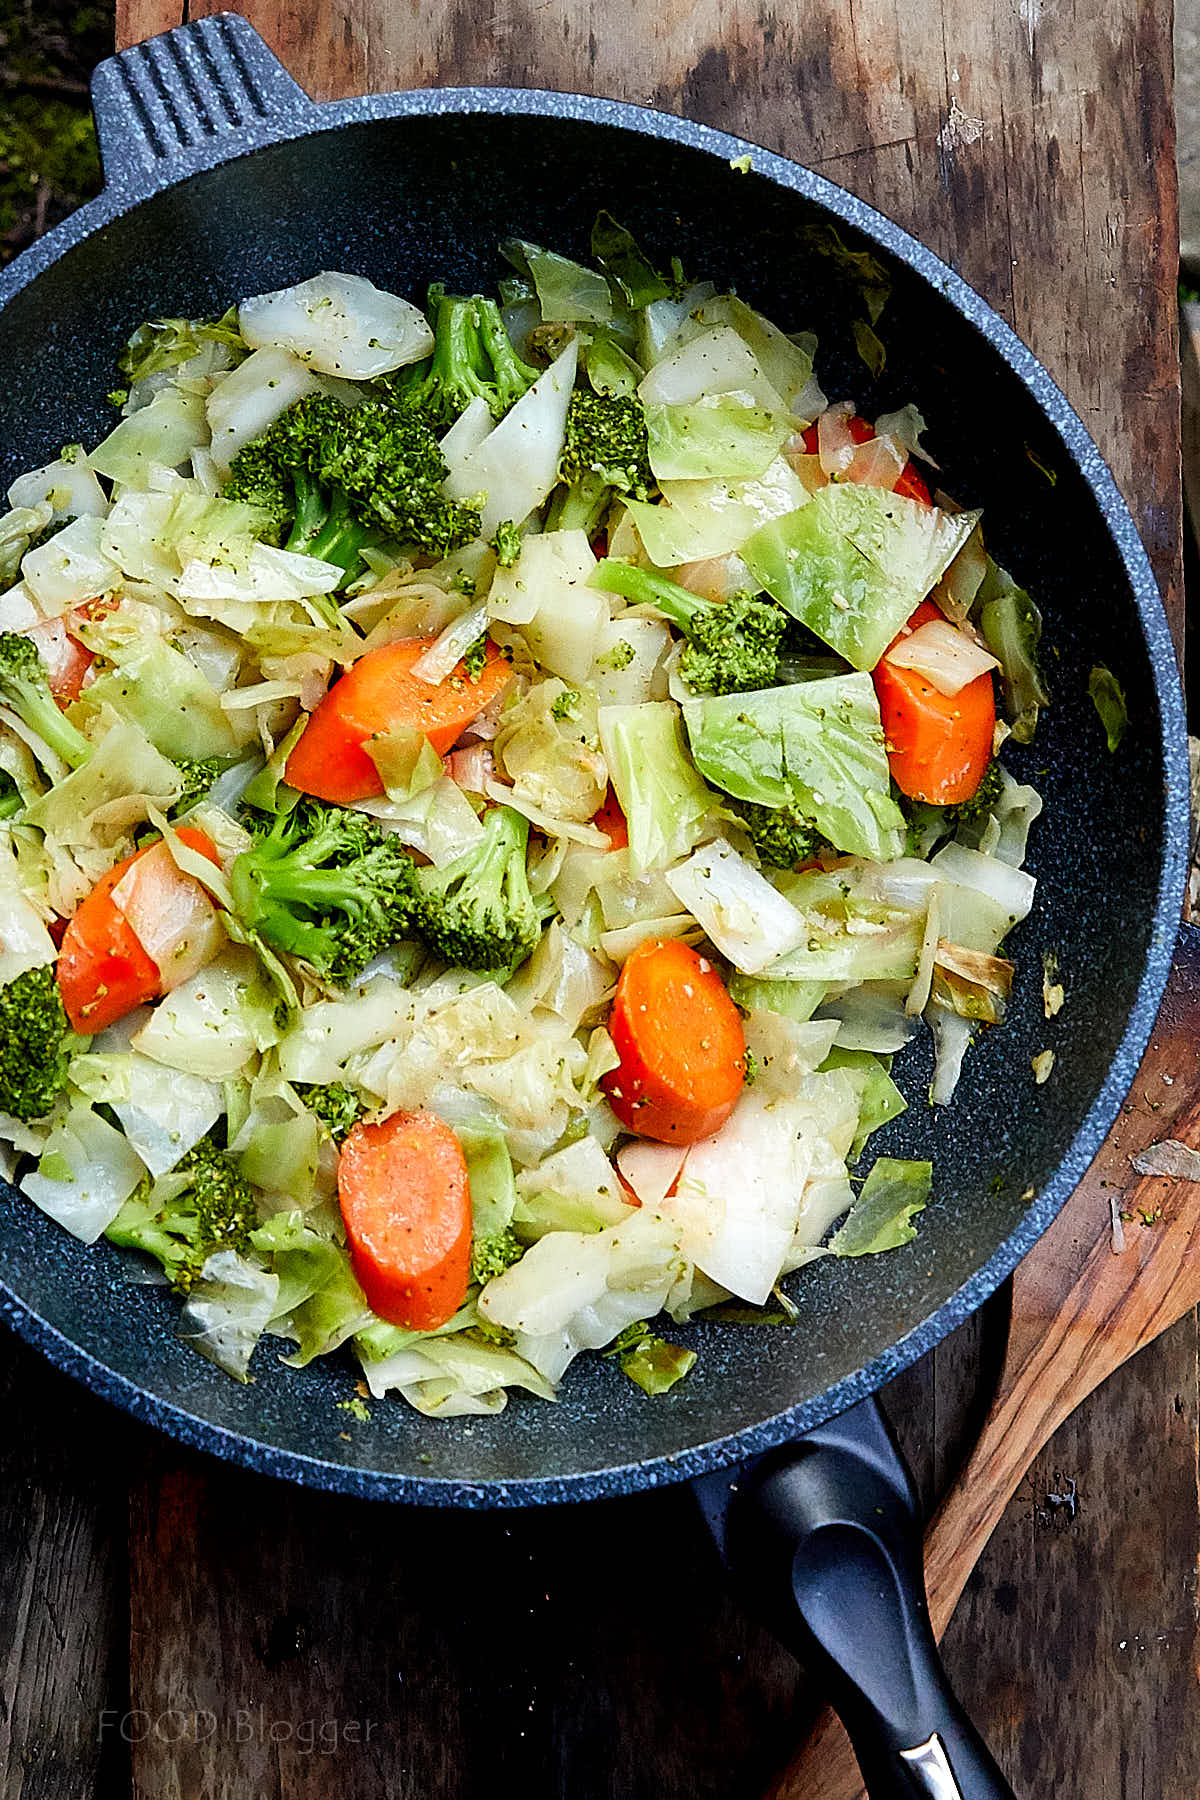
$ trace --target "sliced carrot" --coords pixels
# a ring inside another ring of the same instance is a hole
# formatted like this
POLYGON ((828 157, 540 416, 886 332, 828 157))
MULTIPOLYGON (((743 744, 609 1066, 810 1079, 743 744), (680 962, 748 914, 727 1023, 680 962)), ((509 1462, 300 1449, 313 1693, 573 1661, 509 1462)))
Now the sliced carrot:
MULTIPOLYGON (((918 672, 889 663, 886 651, 873 673, 892 776, 902 793, 910 798, 939 805, 951 805, 969 799, 977 789, 992 757, 995 723, 995 693, 990 670, 969 683, 954 696, 944 695, 918 672)), ((914 612, 902 636, 924 623, 944 617, 932 601, 926 600, 914 612)))
POLYGON ((602 1079, 608 1099, 619 1120, 629 1131, 664 1143, 692 1143, 717 1131, 733 1109, 743 1085, 745 1042, 740 1015, 711 963, 678 939, 649 939, 628 956, 619 979, 608 1028, 621 1064, 602 1079))
POLYGON ((592 824, 609 837, 611 850, 626 849, 629 841, 627 821, 610 784, 607 793, 605 802, 593 817, 592 824))
POLYGON ((925 505, 932 505, 932 499, 928 486, 910 458, 906 465, 892 491, 899 495, 910 498, 925 505))
POLYGON ((395 1113, 380 1124, 356 1124, 345 1138, 338 1165, 338 1194, 354 1271, 374 1312, 391 1323, 418 1330, 432 1330, 448 1321, 464 1302, 470 1274, 471 1212, 468 1173, 464 1154, 456 1136, 434 1113, 395 1113))
MULTIPOLYGON (((911 458, 907 462, 892 491, 927 505, 932 505, 931 493, 911 458)), ((873 427, 857 414, 849 419, 847 428, 852 441, 857 444, 868 442, 876 435, 873 427)), ((815 423, 801 433, 806 453, 816 455, 819 447, 817 427, 815 423)))
POLYGON ((69 632, 64 618, 57 617, 36 623, 25 633, 33 640, 46 667, 49 687, 56 702, 62 707, 78 699, 86 677, 94 662, 93 654, 69 632))
MULTIPOLYGON (((73 1029, 82 1035, 97 1033, 161 991, 162 977, 159 969, 110 895, 132 864, 147 852, 147 845, 110 869, 81 903, 64 930, 56 973, 63 1005, 73 1029)), ((219 866, 219 856, 209 837, 195 828, 183 827, 177 832, 181 841, 219 866)))
POLYGON ((289 785, 331 802, 345 804, 382 794, 383 784, 365 745, 373 737, 407 726, 422 731, 438 754, 446 754, 473 719, 500 693, 512 675, 510 665, 489 639, 486 660, 477 677, 472 679, 461 662, 443 682, 432 686, 412 674, 412 666, 435 639, 426 637, 399 641, 368 652, 337 681, 314 710, 285 767, 289 785))

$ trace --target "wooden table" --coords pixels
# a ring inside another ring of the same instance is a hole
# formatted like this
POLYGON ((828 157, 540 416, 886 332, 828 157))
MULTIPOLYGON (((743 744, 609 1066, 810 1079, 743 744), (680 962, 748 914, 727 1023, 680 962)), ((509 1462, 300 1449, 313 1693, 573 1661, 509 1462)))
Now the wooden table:
MULTIPOLYGON (((461 1799, 509 1792, 574 1800, 751 1800, 789 1749, 808 1706, 788 1657, 728 1604, 685 1491, 532 1516, 434 1516, 307 1495, 193 1457, 96 1403, 10 1341, 0 1384, 6 1428, 0 1453, 0 1792, 16 1800, 133 1793, 151 1800, 461 1799)), ((820 169, 906 224, 979 288, 1049 365, 1107 453, 1150 551, 1181 634, 1176 241, 1169 4, 1164 0, 943 0, 912 8, 887 0, 800 0, 783 10, 757 0, 247 0, 242 8, 314 96, 442 82, 515 82, 629 97, 731 128, 820 169)), ((1197 1328, 1192 1317, 1115 1376, 1055 1437, 993 1540, 948 1637, 947 1660, 1019 1792, 1071 1800, 1191 1800, 1200 1790, 1197 1666, 1197 1328)), ((1004 1321, 1004 1296, 893 1386, 888 1398, 927 1496, 937 1495, 970 1431, 1004 1321)), ((118 33, 127 42, 216 7, 200 0, 119 0, 118 33)))

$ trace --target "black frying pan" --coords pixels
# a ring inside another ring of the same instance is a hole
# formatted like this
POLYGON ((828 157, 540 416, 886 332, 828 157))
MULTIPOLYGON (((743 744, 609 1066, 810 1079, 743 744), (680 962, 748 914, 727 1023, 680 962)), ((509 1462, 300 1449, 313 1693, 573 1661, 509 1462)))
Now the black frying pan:
MULTIPOLYGON (((887 1149, 934 1159, 936 1195, 913 1246, 883 1257, 810 1266, 795 1282, 803 1317, 793 1330, 695 1327, 698 1369, 669 1396, 651 1402, 600 1360, 573 1368, 557 1407, 519 1399, 469 1431, 385 1404, 344 1444, 332 1401, 353 1391, 347 1366, 286 1370, 260 1351, 254 1384, 240 1388, 178 1342, 170 1297, 128 1282, 119 1252, 81 1247, 9 1189, 0 1197, 0 1308, 20 1333, 96 1391, 192 1444, 287 1478, 356 1495, 465 1506, 506 1506, 598 1496, 695 1476, 717 1535, 785 1636, 824 1661, 875 1794, 994 1796, 1008 1791, 942 1685, 924 1612, 911 1488, 868 1396, 967 1316, 1004 1278, 1062 1205, 1110 1126, 1145 1048, 1170 964, 1183 890, 1187 794, 1184 724, 1173 646, 1147 560, 1114 483, 1082 425, 1030 352, 942 262, 854 198, 800 167, 719 132, 622 104, 519 90, 439 90, 312 105, 242 20, 227 15, 190 24, 101 65, 93 86, 108 185, 102 195, 0 274, 0 475, 6 480, 72 439, 102 436, 116 350, 145 316, 206 313, 326 267, 351 269, 411 295, 437 275, 468 289, 495 279, 497 238, 514 234, 583 255, 596 208, 611 205, 660 259, 678 252, 688 270, 731 283, 787 328, 817 330, 826 391, 853 395, 867 416, 915 398, 930 422, 929 440, 958 499, 986 505, 989 547, 1043 603, 1055 700, 1033 747, 1008 758, 1046 797, 1029 864, 1041 881, 1037 909, 1014 937, 1019 973, 1008 1023, 978 1043, 951 1109, 915 1105, 888 1130, 887 1149), (849 327, 859 307, 831 250, 831 224, 847 247, 871 247, 890 269, 894 288, 879 326, 888 362, 875 383, 855 353, 849 327), (1132 725, 1119 755, 1109 756, 1085 690, 1092 662, 1109 663, 1126 688, 1132 725), (1040 955, 1056 951, 1069 1000, 1056 1022, 1043 1019, 1040 955), (1048 1046, 1058 1055, 1050 1082, 1035 1087, 1029 1059, 1048 1046), (728 1469, 751 1456, 733 1503, 728 1469)), ((900 1074, 910 1096, 924 1091, 929 1055, 910 1049, 900 1074)))

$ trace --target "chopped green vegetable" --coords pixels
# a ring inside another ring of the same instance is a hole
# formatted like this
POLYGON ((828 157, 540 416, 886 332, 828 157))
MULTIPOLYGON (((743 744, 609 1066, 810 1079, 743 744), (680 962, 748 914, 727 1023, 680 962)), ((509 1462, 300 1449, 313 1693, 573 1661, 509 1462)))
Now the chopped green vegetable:
POLYGON ((830 1241, 829 1249, 837 1256, 846 1257, 877 1253, 903 1245, 915 1239, 917 1232, 911 1221, 927 1205, 932 1179, 932 1164, 927 1161, 911 1161, 880 1157, 873 1166, 854 1205, 841 1226, 830 1241))
POLYGON ((65 1089, 72 1055, 86 1048, 86 1040, 74 1036, 64 1010, 53 966, 49 964, 20 972, 0 989, 0 1111, 27 1122, 47 1116, 65 1089))
POLYGON ((170 1174, 142 1187, 127 1201, 105 1234, 112 1242, 143 1251, 157 1258, 176 1292, 188 1293, 200 1278, 208 1258, 219 1250, 245 1251, 259 1219, 253 1190, 239 1173, 231 1157, 209 1135, 188 1151, 170 1174))
POLYGON ((305 797, 288 813, 274 817, 253 846, 236 859, 229 874, 235 912, 245 927, 275 950, 302 958, 321 974, 340 985, 354 979, 377 952, 411 934, 419 910, 413 862, 397 840, 361 814, 305 797))
POLYGON ((1124 691, 1116 677, 1104 664, 1097 664, 1090 670, 1087 690, 1105 730, 1109 752, 1114 752, 1119 748, 1128 725, 1128 713, 1124 691))

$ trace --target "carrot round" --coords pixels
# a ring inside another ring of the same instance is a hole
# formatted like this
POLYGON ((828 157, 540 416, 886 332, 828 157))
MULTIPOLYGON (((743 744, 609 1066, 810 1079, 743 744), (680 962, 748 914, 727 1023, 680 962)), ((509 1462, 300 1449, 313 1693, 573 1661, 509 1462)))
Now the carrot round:
MULTIPOLYGON (((953 805, 974 795, 993 755, 995 696, 991 672, 985 672, 952 696, 944 695, 917 671, 888 663, 886 651, 873 673, 891 773, 900 791, 910 798, 939 805, 953 805)), ((909 620, 909 630, 943 616, 933 601, 923 601, 909 620)))
POLYGON ((604 803, 593 817, 592 824, 609 837, 611 850, 626 849, 629 841, 627 821, 611 786, 609 786, 604 803))
POLYGON ((621 971, 608 1027, 621 1064, 602 1079, 612 1109, 628 1131, 665 1143, 691 1143, 715 1133, 731 1113, 743 1086, 745 1043, 740 1015, 711 963, 678 939, 649 939, 632 952, 621 971))
POLYGON ((464 1302, 470 1274, 471 1205, 466 1161, 456 1135, 434 1114, 424 1110, 413 1113, 396 1112, 381 1123, 354 1125, 343 1143, 338 1168, 338 1194, 354 1272, 373 1311, 389 1322, 412 1329, 431 1330, 449 1320, 464 1302))
MULTIPOLYGON (((911 458, 906 463, 892 491, 927 505, 933 505, 928 487, 911 458)), ((848 422, 847 428, 852 441, 857 444, 868 442, 876 436, 873 426, 858 415, 852 415, 848 422)), ((804 430, 802 435, 805 451, 811 455, 817 454, 819 449, 817 427, 815 423, 804 430)))
POLYGON ((473 680, 461 662, 443 682, 432 686, 412 674, 413 665, 435 640, 423 637, 387 644, 365 654, 329 690, 313 712, 286 765, 285 778, 292 787, 331 802, 345 804, 376 796, 384 791, 378 771, 365 746, 371 738, 405 726, 421 731, 440 755, 447 753, 473 719, 501 692, 511 675, 510 665, 490 639, 483 668, 473 680))
MULTIPOLYGON (((110 869, 83 900, 63 931, 56 973, 63 1005, 73 1029, 82 1036, 97 1033, 160 993, 163 975, 110 895, 125 874, 150 846, 144 846, 110 869)), ((177 834, 183 843, 219 865, 219 858, 210 838, 195 828, 181 827, 177 834)))

